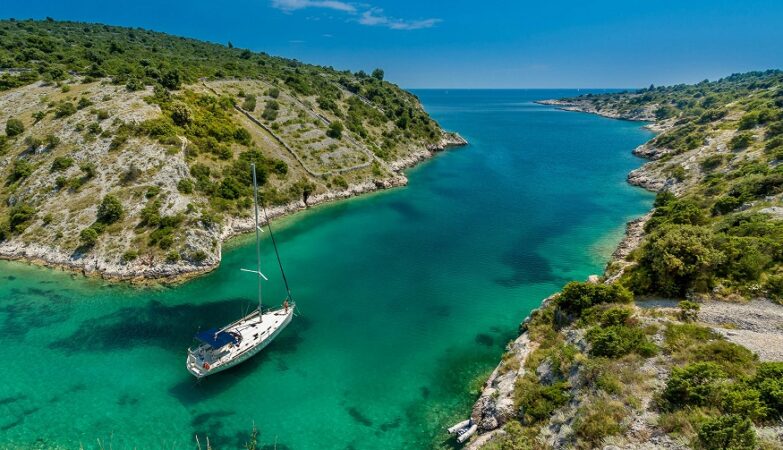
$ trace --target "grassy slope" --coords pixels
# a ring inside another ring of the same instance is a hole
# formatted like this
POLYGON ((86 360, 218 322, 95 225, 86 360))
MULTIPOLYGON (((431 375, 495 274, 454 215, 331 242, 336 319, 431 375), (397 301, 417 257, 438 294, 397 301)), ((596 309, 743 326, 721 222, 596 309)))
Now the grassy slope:
POLYGON ((340 192, 353 185, 395 185, 405 180, 395 169, 419 159, 442 141, 443 131, 423 110, 416 97, 385 81, 362 73, 343 72, 244 50, 143 30, 72 22, 0 20, 0 125, 19 120, 25 131, 0 138, 0 240, 14 248, 40 246, 76 260, 98 256, 96 264, 120 264, 129 269, 169 265, 212 266, 219 260, 219 242, 227 226, 247 215, 251 198, 249 163, 258 164, 264 202, 273 206, 340 192), (119 198, 125 212, 117 223, 96 223, 96 207, 107 194, 119 198), (87 246, 80 234, 88 227, 97 231, 98 241, 87 246))

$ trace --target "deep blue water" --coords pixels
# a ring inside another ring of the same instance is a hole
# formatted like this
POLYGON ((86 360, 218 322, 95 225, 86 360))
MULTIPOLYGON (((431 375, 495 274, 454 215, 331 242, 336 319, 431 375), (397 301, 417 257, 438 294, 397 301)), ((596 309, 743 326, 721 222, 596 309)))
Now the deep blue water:
MULTIPOLYGON (((0 262, 0 374, 0 447, 60 446, 68 448, 194 448, 196 434, 220 448, 240 447, 254 423, 260 428, 262 443, 290 449, 368 449, 427 448, 443 443, 442 427, 468 414, 478 381, 493 368, 522 319, 546 296, 558 290, 565 282, 601 272, 627 221, 651 208, 652 195, 625 184, 626 173, 640 164, 630 151, 652 136, 637 123, 618 121, 533 104, 532 100, 573 95, 576 91, 416 91, 428 111, 447 129, 459 131, 471 145, 450 150, 408 172, 410 186, 314 209, 278 223, 278 238, 301 314, 263 354, 240 366, 196 384, 184 368, 185 349, 196 329, 223 324, 253 304, 254 284, 238 268, 253 260, 253 244, 243 239, 230 244, 219 271, 174 288, 144 289, 115 285, 15 263, 0 262)), ((267 285, 268 298, 282 298, 279 283, 267 285)))

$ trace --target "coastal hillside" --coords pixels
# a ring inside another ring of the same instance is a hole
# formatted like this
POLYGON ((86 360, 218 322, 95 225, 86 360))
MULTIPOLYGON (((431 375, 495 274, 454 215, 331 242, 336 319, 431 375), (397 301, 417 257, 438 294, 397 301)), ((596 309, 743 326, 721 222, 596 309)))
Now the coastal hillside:
POLYGON ((783 449, 783 304, 783 84, 783 72, 777 70, 733 75, 716 81, 562 99, 541 102, 567 110, 592 113, 618 119, 646 121, 659 134, 634 152, 651 160, 628 176, 628 182, 658 192, 652 213, 628 224, 627 234, 603 275, 584 282, 573 282, 551 297, 522 324, 520 337, 510 344, 502 361, 487 381, 471 416, 480 429, 468 448, 499 449, 554 448, 618 448, 783 449))
POLYGON ((261 198, 272 218, 326 201, 407 183, 401 170, 449 146, 465 144, 459 136, 445 132, 423 110, 415 96, 384 80, 383 71, 350 73, 241 49, 137 29, 73 22, 0 20, 0 124, 5 132, 0 138, 0 257, 33 261, 116 278, 175 278, 212 269, 220 262, 222 240, 253 227, 250 220, 252 197, 251 163, 257 166, 261 198))

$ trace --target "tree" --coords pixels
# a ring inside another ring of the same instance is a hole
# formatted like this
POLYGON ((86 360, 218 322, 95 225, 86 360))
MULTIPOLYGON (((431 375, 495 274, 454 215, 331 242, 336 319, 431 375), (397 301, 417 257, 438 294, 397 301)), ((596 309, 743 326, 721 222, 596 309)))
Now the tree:
POLYGON ((611 303, 630 303, 633 299, 631 293, 621 285, 617 284, 606 284, 574 282, 569 282, 563 289, 557 300, 557 304, 560 309, 568 313, 578 314, 585 309, 598 304, 611 303))
POLYGON ((332 122, 326 132, 326 136, 336 139, 341 139, 343 130, 344 128, 342 123, 338 121, 334 121, 336 122, 332 122))
POLYGON ((175 124, 181 126, 185 126, 189 124, 192 120, 192 114, 188 106, 181 102, 177 102, 172 106, 171 115, 172 119, 175 124))
POLYGON ((695 288, 701 291, 708 289, 713 272, 725 258, 724 254, 716 248, 715 239, 710 229, 702 226, 686 225, 667 225, 662 226, 652 234, 643 247, 638 269, 651 275, 650 284, 645 290, 641 285, 639 291, 652 290, 668 296, 682 296, 689 288, 695 288))
POLYGON ((123 216, 123 208, 121 202, 115 197, 111 195, 106 195, 98 208, 97 215, 98 222, 106 224, 111 224, 116 222, 123 216))
POLYGON ((674 368, 663 392, 662 397, 667 403, 670 408, 689 406, 709 406, 715 403, 721 382, 726 376, 725 372, 714 362, 698 362, 679 368, 674 368))
POLYGON ((94 246, 97 241, 98 237, 98 233, 93 227, 88 227, 81 231, 80 236, 80 240, 85 247, 90 247, 94 246))
POLYGON ((385 76, 384 70, 380 69, 381 68, 376 68, 372 73, 372 77, 376 79, 382 81, 384 78, 384 74, 385 76))
POLYGON ((179 89, 182 81, 180 73, 178 69, 172 69, 165 71, 160 81, 162 86, 170 90, 174 90, 179 89))
POLYGON ((9 118, 6 123, 5 133, 9 137, 13 137, 18 135, 24 132, 25 128, 21 120, 14 118, 9 118))

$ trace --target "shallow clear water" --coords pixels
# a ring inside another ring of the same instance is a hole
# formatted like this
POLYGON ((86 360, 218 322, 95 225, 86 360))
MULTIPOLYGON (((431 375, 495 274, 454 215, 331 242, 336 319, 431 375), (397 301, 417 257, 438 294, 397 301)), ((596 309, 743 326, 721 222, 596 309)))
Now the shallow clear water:
MULTIPOLYGON (((574 91, 417 91, 429 112, 446 128, 460 131, 472 145, 452 150, 409 172, 410 186, 311 210, 278 224, 280 246, 301 314, 272 345, 249 362, 197 384, 184 368, 185 351, 196 329, 227 323, 252 307, 253 278, 237 269, 253 262, 253 244, 245 238, 230 244, 219 271, 175 288, 138 289, 0 261, 0 443, 4 447, 50 446, 104 448, 195 448, 195 433, 222 448, 236 448, 244 442, 255 422, 262 442, 281 449, 428 448, 445 441, 440 428, 468 415, 477 379, 490 371, 525 315, 565 282, 600 272, 623 231, 624 222, 650 208, 651 196, 624 183, 626 173, 640 164, 629 151, 652 136, 638 124, 567 112, 532 104, 532 100, 572 95, 574 91)), ((283 298, 278 282, 265 287, 269 299, 283 298)), ((272 261, 267 261, 265 273, 276 273, 272 261)))

